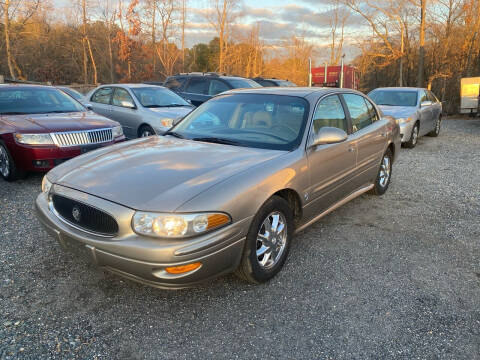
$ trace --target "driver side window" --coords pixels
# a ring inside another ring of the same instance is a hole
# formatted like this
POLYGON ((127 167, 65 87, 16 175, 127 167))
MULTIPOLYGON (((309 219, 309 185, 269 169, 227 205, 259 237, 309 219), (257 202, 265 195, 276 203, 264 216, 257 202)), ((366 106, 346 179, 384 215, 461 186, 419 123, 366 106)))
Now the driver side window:
POLYGON ((338 95, 331 95, 321 100, 318 104, 314 115, 313 122, 313 127, 315 134, 323 127, 333 127, 341 129, 347 132, 347 122, 344 110, 341 102, 338 95))

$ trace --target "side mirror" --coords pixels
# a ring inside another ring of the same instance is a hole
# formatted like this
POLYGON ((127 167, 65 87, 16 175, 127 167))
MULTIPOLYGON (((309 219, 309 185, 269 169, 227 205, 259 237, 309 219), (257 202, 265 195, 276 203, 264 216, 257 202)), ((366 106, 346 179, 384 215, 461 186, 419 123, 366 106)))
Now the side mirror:
POLYGON ((132 109, 135 109, 136 107, 134 103, 130 101, 126 100, 122 100, 121 102, 121 106, 124 107, 132 109))
POLYGON ((89 110, 93 110, 93 108, 92 104, 88 103, 84 104, 84 106, 89 110))
POLYGON ((432 101, 425 101, 421 103, 421 107, 425 107, 430 106, 432 105, 432 101))
POLYGON ((322 127, 315 136, 312 145, 313 146, 338 143, 345 141, 348 137, 347 133, 343 130, 338 128, 332 127, 322 127))

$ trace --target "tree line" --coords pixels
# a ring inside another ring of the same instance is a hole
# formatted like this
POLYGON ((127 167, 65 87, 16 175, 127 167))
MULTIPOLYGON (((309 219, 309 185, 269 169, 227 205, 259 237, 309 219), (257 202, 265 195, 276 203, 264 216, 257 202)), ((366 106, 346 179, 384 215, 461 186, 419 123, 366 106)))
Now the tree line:
POLYGON ((480 76, 480 0, 329 0, 329 24, 324 24, 330 41, 302 36, 294 31, 283 40, 274 44, 263 41, 260 24, 238 27, 243 22, 241 0, 210 0, 203 14, 205 21, 216 34, 210 42, 186 47, 186 30, 190 15, 188 0, 71 0, 72 7, 62 20, 53 14, 58 11, 53 0, 0 0, 0 73, 12 78, 51 82, 55 84, 129 82, 160 80, 177 72, 214 71, 248 77, 264 76, 287 79, 304 86, 308 80, 308 58, 320 67, 326 60, 331 64, 338 64, 348 45, 357 49, 359 54, 353 61, 360 76, 360 90, 367 91, 380 86, 429 86, 454 111, 458 103, 460 77, 480 76), (355 17, 362 19, 364 25, 356 29, 349 21, 355 17))

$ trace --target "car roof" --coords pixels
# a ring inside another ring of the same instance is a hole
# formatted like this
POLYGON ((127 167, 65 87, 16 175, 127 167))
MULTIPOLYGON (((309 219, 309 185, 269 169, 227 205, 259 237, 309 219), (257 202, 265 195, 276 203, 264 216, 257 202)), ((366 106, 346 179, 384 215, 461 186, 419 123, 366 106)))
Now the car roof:
POLYGON ((143 88, 148 87, 157 88, 162 86, 142 83, 119 83, 117 84, 104 84, 100 86, 105 87, 117 87, 122 86, 120 87, 135 88, 143 88))
POLYGON ((347 93, 352 92, 364 95, 354 89, 339 88, 305 87, 264 87, 262 88, 232 89, 220 94, 224 94, 229 93, 229 94, 238 93, 247 93, 254 94, 252 93, 275 95, 282 95, 291 96, 306 97, 312 94, 316 94, 320 96, 325 94, 334 93, 347 93))
POLYGON ((373 90, 384 90, 388 91, 403 90, 411 91, 426 90, 425 88, 411 87, 380 87, 382 88, 377 88, 373 90))

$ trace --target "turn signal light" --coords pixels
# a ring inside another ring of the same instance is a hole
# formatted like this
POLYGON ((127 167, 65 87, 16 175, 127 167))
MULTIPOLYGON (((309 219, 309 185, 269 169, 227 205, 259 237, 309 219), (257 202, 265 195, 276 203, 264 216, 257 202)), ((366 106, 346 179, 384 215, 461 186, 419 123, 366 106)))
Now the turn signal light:
POLYGON ((228 223, 230 222, 230 217, 224 214, 211 214, 213 215, 208 215, 208 221, 207 230, 212 229, 228 223))
POLYGON ((197 269, 201 267, 202 264, 199 262, 194 263, 185 265, 175 266, 165 268, 165 271, 171 274, 179 274, 189 272, 197 269))

